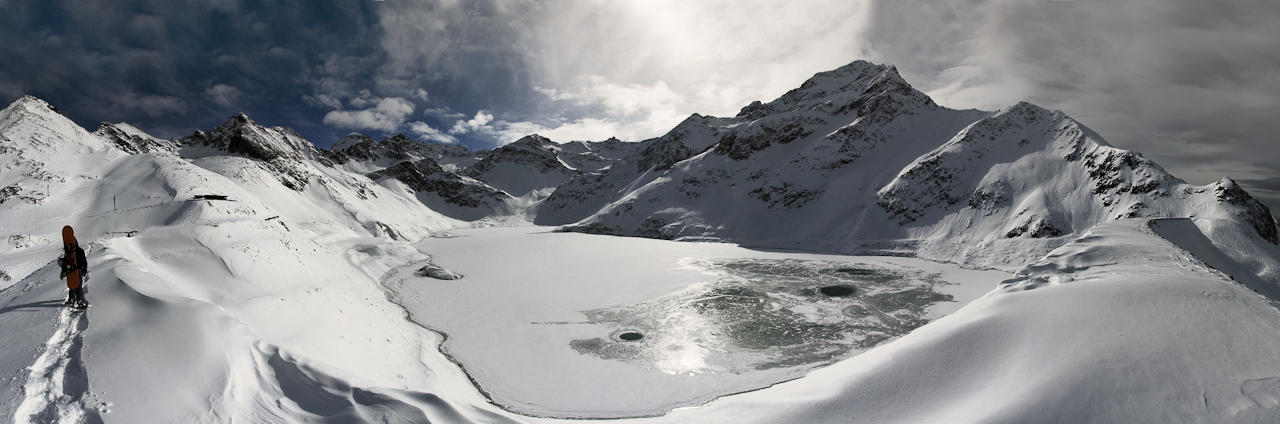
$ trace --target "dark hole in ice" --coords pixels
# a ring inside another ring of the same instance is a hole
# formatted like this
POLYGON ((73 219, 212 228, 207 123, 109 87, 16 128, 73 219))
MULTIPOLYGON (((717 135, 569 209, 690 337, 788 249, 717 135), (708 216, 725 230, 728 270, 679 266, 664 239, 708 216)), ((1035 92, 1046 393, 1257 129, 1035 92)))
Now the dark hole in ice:
POLYGON ((644 337, 642 334, 635 332, 627 332, 618 335, 618 338, 624 341, 634 341, 642 339, 644 337))
POLYGON ((819 292, 827 296, 836 297, 842 297, 851 295, 855 292, 855 288, 853 286, 843 285, 836 285, 832 286, 827 286, 819 288, 819 292))

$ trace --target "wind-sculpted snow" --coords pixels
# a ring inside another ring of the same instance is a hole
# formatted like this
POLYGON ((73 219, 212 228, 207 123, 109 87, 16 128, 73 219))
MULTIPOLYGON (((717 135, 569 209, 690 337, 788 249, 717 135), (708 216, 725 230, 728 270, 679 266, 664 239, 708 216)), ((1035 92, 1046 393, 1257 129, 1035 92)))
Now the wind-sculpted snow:
POLYGON ((59 313, 57 327, 54 334, 46 343, 41 354, 32 366, 24 384, 24 396, 14 412, 15 423, 26 424, 57 422, 62 423, 102 423, 100 413, 109 411, 105 405, 86 405, 92 400, 88 395, 88 381, 81 357, 83 348, 83 331, 88 327, 84 313, 63 308, 59 313))

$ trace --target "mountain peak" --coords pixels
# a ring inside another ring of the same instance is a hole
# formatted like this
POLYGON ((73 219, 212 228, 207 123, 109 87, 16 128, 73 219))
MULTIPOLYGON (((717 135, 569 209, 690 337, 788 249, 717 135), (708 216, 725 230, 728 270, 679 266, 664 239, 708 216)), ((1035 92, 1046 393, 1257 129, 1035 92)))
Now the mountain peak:
POLYGON ((98 138, 94 137, 86 130, 60 113, 57 109, 45 101, 30 95, 24 95, 0 111, 0 132, 7 133, 8 141, 18 142, 14 145, 45 152, 59 151, 64 148, 71 147, 87 149, 81 151, 95 151, 105 147, 98 138))
POLYGON ((413 142, 417 141, 406 136, 402 133, 399 133, 394 136, 382 140, 382 142, 392 142, 394 143, 413 142))
POLYGON ((255 127, 262 127, 254 121, 248 116, 242 112, 234 116, 233 116, 217 128, 233 129, 246 126, 255 127))
POLYGON ((879 65, 859 60, 834 70, 816 73, 798 88, 789 91, 774 101, 767 103, 756 101, 743 108, 736 117, 752 120, 756 120, 769 115, 806 110, 821 110, 833 114, 841 114, 857 110, 861 116, 869 105, 881 103, 885 100, 871 101, 877 97, 890 97, 899 99, 889 102, 901 105, 934 105, 927 95, 916 90, 898 74, 896 67, 888 65, 879 65))
POLYGON ((29 95, 24 95, 7 106, 0 115, 7 116, 18 110, 22 110, 47 117, 62 116, 59 110, 50 104, 39 98, 29 95))
POLYGON ((869 62, 865 60, 856 60, 848 64, 842 66, 833 70, 816 73, 813 78, 836 78, 855 77, 867 75, 878 75, 888 73, 898 76, 896 67, 892 65, 880 65, 869 62))
POLYGON ((510 145, 531 146, 551 146, 556 144, 548 139, 537 134, 530 134, 510 144, 510 145))
POLYGON ((298 160, 307 157, 315 157, 316 151, 315 146, 291 130, 280 128, 267 128, 255 122, 243 112, 232 117, 221 125, 207 132, 200 131, 179 140, 182 145, 201 145, 234 154, 238 154, 264 161, 270 161, 277 158, 284 157, 298 160))

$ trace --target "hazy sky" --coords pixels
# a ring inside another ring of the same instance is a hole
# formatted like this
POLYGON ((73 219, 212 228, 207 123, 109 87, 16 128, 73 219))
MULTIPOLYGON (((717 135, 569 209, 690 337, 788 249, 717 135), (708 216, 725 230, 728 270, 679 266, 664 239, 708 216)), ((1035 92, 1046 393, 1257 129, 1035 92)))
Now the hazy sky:
POLYGON ((897 65, 904 78, 946 107, 994 110, 1022 100, 1066 112, 1099 132, 1113 145, 1142 152, 1179 177, 1200 185, 1229 174, 1280 210, 1280 21, 1280 0, 1132 0, 1114 1, 950 0, 669 1, 655 0, 495 1, 362 0, 332 1, 142 0, 0 0, 0 101, 9 102, 26 93, 45 99, 91 130, 101 121, 127 121, 160 137, 175 137, 217 125, 241 111, 265 125, 293 127, 322 148, 352 131, 380 137, 401 133, 419 139, 486 148, 535 132, 556 140, 642 139, 660 135, 693 112, 729 117, 753 100, 770 101, 814 74, 860 59, 897 65))

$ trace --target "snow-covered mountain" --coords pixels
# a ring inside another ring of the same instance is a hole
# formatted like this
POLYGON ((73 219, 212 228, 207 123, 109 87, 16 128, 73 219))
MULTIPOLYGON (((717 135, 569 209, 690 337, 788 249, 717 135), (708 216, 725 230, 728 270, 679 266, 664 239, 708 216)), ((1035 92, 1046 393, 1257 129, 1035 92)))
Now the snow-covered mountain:
POLYGON ((716 143, 717 125, 724 125, 725 120, 694 114, 679 124, 665 135, 639 143, 634 151, 611 166, 577 176, 557 187, 542 205, 534 222, 540 225, 557 225, 573 223, 600 211, 603 207, 620 198, 622 194, 643 186, 658 178, 675 164, 709 148, 716 143))
POLYGON ((481 159, 487 151, 471 152, 460 146, 451 146, 434 143, 426 143, 413 140, 401 134, 375 142, 369 135, 353 134, 335 142, 328 151, 330 159, 351 171, 365 173, 389 167, 398 163, 407 161, 411 162, 427 158, 433 159, 437 163, 449 165, 451 170, 468 166, 481 159))
POLYGON ((567 224, 571 231, 674 239, 730 241, 754 246, 858 253, 903 254, 985 265, 1014 266, 1038 258, 1099 223, 1138 217, 1234 217, 1248 221, 1266 240, 1277 241, 1275 224, 1266 208, 1228 179, 1206 186, 1193 186, 1173 177, 1140 154, 1110 147, 1100 136, 1064 114, 1023 102, 995 112, 946 109, 911 87, 893 67, 856 62, 833 71, 820 73, 775 101, 748 105, 733 119, 693 117, 649 147, 666 146, 660 155, 644 156, 648 149, 605 171, 581 176, 558 189, 542 208, 536 223, 567 224))
POLYGON ((495 149, 471 152, 461 147, 415 141, 401 134, 378 142, 365 135, 355 134, 337 141, 325 156, 344 170, 361 173, 380 183, 396 185, 398 189, 410 193, 425 205, 448 216, 469 221, 491 218, 501 220, 507 216, 527 221, 532 219, 543 199, 565 181, 585 171, 591 171, 610 166, 638 146, 634 143, 625 143, 615 139, 598 142, 575 141, 561 145, 538 135, 531 135, 495 149))

